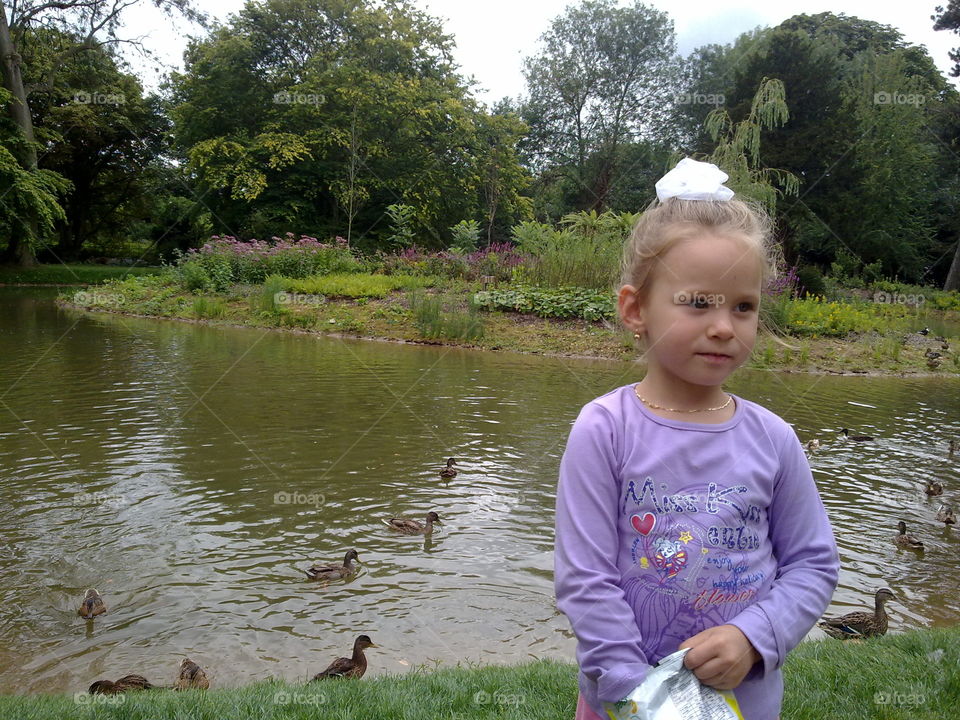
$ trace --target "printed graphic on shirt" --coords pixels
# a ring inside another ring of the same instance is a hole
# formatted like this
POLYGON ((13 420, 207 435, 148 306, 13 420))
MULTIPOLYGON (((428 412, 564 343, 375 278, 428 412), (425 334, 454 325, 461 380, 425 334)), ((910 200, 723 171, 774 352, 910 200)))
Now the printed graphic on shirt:
POLYGON ((669 491, 666 483, 658 483, 651 477, 627 481, 621 504, 622 516, 629 517, 631 558, 636 570, 625 575, 623 585, 627 601, 634 608, 650 650, 684 640, 699 631, 725 622, 754 601, 766 575, 757 563, 764 564, 765 558, 753 557, 762 544, 765 514, 762 508, 748 501, 752 494, 745 483, 708 482, 705 486, 669 491))

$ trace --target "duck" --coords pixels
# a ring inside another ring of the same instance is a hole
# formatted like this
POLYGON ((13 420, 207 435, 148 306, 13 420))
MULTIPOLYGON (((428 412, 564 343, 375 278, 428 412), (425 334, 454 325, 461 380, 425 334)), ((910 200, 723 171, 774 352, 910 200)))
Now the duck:
POLYGON ((317 680, 335 678, 362 678, 367 668, 367 662, 363 650, 372 647, 378 647, 369 636, 364 634, 357 637, 354 643, 352 657, 348 658, 344 657, 337 658, 323 671, 315 675, 311 680, 317 680))
POLYGON ((926 327, 921 330, 917 331, 917 334, 923 335, 924 336, 928 335, 930 331, 929 328, 926 328, 926 327))
POLYGON ((924 547, 923 543, 914 536, 906 533, 906 526, 905 522, 901 520, 898 524, 898 528, 899 534, 895 536, 894 541, 897 546, 905 549, 918 550, 922 551, 924 547))
POLYGON ((960 449, 960 442, 956 439, 952 439, 949 441, 948 452, 949 457, 953 457, 957 450, 960 449))
POLYGON ((926 485, 925 492, 929 497, 939 496, 943 494, 943 486, 939 481, 929 480, 926 485))
POLYGON ((446 467, 440 469, 438 474, 441 478, 450 479, 454 478, 459 473, 453 466, 456 462, 455 458, 447 458, 446 467))
POLYGON ((836 618, 826 618, 817 624, 827 635, 840 639, 848 639, 884 635, 888 628, 888 620, 884 606, 886 602, 896 598, 889 588, 880 588, 875 595, 875 607, 873 612, 863 611, 855 611, 836 618))
POLYGON ((815 438, 808 441, 806 445, 807 450, 811 451, 815 451, 820 448, 821 444, 819 440, 815 438))
POLYGON ((78 610, 78 614, 88 620, 92 619, 96 616, 105 613, 107 609, 102 597, 96 589, 90 588, 87 589, 83 600, 78 610))
POLYGON ((95 694, 112 695, 132 691, 148 690, 156 688, 147 679, 140 675, 134 674, 121 677, 115 683, 108 680, 98 680, 91 684, 88 690, 89 694, 95 694))
POLYGON ((930 369, 935 370, 941 366, 942 362, 941 358, 932 358, 932 357, 927 360, 927 364, 930 369))
POLYGON ((187 657, 180 662, 178 678, 174 685, 174 690, 197 689, 207 690, 210 685, 208 679, 201 667, 187 657))
POLYGON ((941 504, 936 516, 936 520, 943 523, 947 526, 954 525, 956 522, 953 509, 949 506, 941 504))
POLYGON ((850 435, 848 428, 842 428, 841 433, 848 439, 854 441, 861 442, 874 441, 875 438, 873 436, 863 435, 850 435))
POLYGON ((924 357, 932 359, 936 359, 941 357, 941 353, 936 352, 929 348, 927 348, 924 353, 924 357))
POLYGON ((421 522, 416 520, 405 518, 399 518, 381 519, 390 528, 402 534, 409 535, 431 535, 433 531, 433 523, 441 524, 439 516, 436 512, 430 511, 425 517, 425 522, 421 522))
POLYGON ((358 560, 358 552, 354 549, 350 549, 345 553, 343 564, 315 564, 309 568, 303 571, 310 579, 317 580, 333 580, 345 578, 353 575, 357 572, 357 568, 353 564, 353 560, 358 560))

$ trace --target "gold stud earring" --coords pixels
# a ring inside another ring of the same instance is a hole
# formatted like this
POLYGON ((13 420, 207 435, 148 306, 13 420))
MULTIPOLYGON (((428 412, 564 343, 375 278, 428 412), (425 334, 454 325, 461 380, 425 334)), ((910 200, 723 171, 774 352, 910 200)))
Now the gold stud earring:
POLYGON ((637 341, 641 340, 641 337, 639 333, 634 333, 633 336, 637 341))

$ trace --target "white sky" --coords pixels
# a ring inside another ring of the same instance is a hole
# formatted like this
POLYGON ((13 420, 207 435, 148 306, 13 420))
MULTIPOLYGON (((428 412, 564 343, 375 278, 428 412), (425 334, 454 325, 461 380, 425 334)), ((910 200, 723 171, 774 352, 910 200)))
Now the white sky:
MULTIPOLYGON (((474 77, 480 84, 476 91, 479 98, 490 104, 504 96, 516 97, 525 91, 521 60, 537 52, 537 39, 548 27, 551 19, 563 13, 572 0, 486 0, 482 3, 465 0, 414 0, 416 5, 433 15, 444 19, 444 28, 457 41, 455 54, 462 74, 474 77)), ((723 5, 713 0, 689 0, 685 3, 647 0, 648 4, 667 12, 674 21, 677 34, 678 51, 686 57, 694 48, 710 43, 730 43, 738 35, 759 25, 773 26, 798 13, 812 14, 827 11, 879 22, 899 29, 910 43, 924 45, 945 76, 949 67, 948 51, 960 44, 960 36, 946 31, 933 31, 930 16, 940 0, 916 4, 878 3, 874 0, 786 0, 775 3, 754 0, 723 5)), ((127 36, 144 36, 143 42, 170 66, 182 69, 182 56, 187 34, 200 34, 200 29, 181 22, 175 27, 163 15, 144 2, 144 7, 129 15, 127 36)), ((222 20, 242 7, 244 0, 194 0, 198 8, 222 20)), ((147 88, 156 88, 158 74, 130 59, 147 88)))

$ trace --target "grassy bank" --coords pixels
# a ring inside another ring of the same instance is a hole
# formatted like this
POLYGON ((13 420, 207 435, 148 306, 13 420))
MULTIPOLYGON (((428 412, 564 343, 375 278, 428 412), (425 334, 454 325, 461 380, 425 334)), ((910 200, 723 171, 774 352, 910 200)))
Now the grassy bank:
MULTIPOLYGON (((539 661, 511 667, 450 668, 350 681, 302 684, 268 681, 241 688, 177 693, 162 691, 94 698, 81 692, 75 695, 0 696, 0 717, 22 720, 87 720, 105 718, 120 720, 242 720, 247 718, 296 720, 321 717, 325 720, 411 720, 418 717, 451 720, 572 720, 577 692, 575 666, 566 663, 539 661)), ((960 628, 913 631, 857 643, 829 641, 804 643, 790 655, 784 671, 786 687, 782 720, 940 720, 955 717, 960 693, 960 628)))
POLYGON ((156 274, 162 270, 158 267, 140 267, 80 264, 49 264, 28 268, 22 268, 10 266, 0 266, 0 285, 87 285, 100 283, 111 279, 156 274))
MULTIPOLYGON (((542 317, 533 313, 479 309, 472 299, 480 294, 481 283, 443 278, 353 274, 323 276, 302 280, 272 279, 260 285, 232 285, 221 291, 187 290, 171 276, 132 278, 65 295, 63 303, 85 309, 231 325, 284 329, 411 342, 426 342, 537 354, 630 360, 638 356, 633 338, 608 318, 542 317)), ((868 308, 823 302, 818 309, 812 301, 803 300, 781 313, 802 312, 800 322, 826 328, 827 334, 790 335, 781 340, 769 335, 759 336, 749 367, 804 372, 887 374, 960 374, 960 338, 948 338, 951 348, 945 351, 934 333, 919 335, 915 330, 943 319, 960 320, 956 311, 879 306, 875 315, 865 319, 868 308), (940 353, 937 367, 930 367, 926 352, 940 353)), ((563 309, 560 299, 551 301, 554 308, 563 309)))

